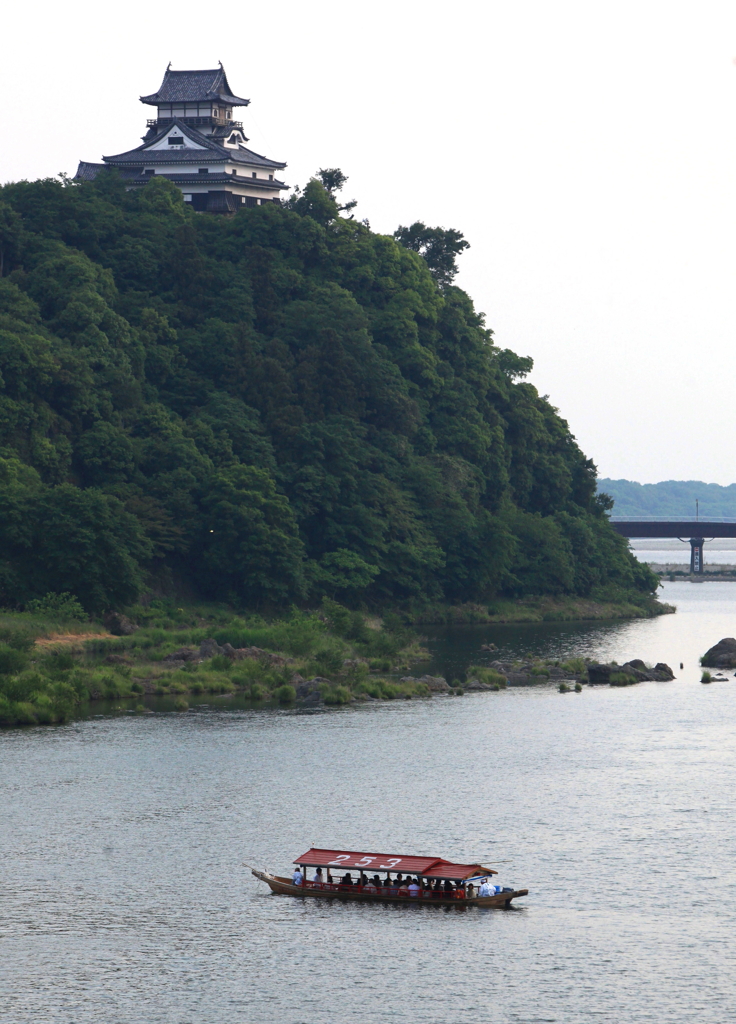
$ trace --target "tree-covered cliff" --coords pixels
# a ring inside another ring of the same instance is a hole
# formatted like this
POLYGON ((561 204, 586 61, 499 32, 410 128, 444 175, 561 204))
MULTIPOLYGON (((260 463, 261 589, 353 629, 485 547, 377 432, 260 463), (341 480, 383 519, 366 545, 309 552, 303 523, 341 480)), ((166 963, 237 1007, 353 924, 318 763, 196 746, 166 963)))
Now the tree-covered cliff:
POLYGON ((159 176, 133 194, 111 173, 91 183, 48 180, 10 184, 0 194, 0 605, 19 606, 50 591, 71 591, 91 612, 126 604, 152 581, 172 580, 203 596, 264 608, 328 597, 373 606, 415 601, 480 601, 497 595, 651 593, 657 580, 633 559, 606 520, 605 502, 597 498, 595 466, 580 451, 563 418, 524 378, 531 362, 499 349, 468 296, 450 282, 463 236, 411 226, 388 238, 341 214, 334 194, 315 179, 285 208, 272 203, 225 218, 191 212, 176 188, 159 176))

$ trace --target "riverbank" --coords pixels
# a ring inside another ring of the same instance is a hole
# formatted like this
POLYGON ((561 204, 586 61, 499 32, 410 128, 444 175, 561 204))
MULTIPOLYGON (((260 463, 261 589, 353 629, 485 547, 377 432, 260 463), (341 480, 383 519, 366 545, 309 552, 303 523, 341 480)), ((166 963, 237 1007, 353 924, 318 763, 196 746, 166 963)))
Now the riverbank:
MULTIPOLYGON (((414 629, 392 612, 380 620, 326 600, 318 611, 296 611, 272 622, 256 616, 243 617, 224 607, 174 607, 161 602, 131 609, 129 616, 110 616, 104 624, 9 613, 0 614, 0 727, 63 723, 79 714, 82 706, 93 702, 128 701, 128 710, 147 711, 147 701, 162 697, 174 701, 175 710, 187 711, 190 697, 234 695, 257 704, 341 705, 355 701, 409 699, 439 693, 461 693, 461 678, 408 673, 429 657, 414 629)), ((470 605, 414 616, 414 624, 447 621, 485 623, 536 623, 645 618, 675 610, 672 606, 654 603, 654 610, 633 604, 540 598, 481 607, 470 605)))
POLYGON ((325 600, 319 611, 294 613, 271 622, 259 617, 244 618, 223 607, 174 608, 162 605, 131 609, 130 615, 107 619, 108 632, 100 633, 100 624, 5 613, 0 619, 0 726, 8 727, 66 722, 87 702, 119 700, 137 701, 135 710, 145 711, 147 697, 175 697, 177 710, 188 710, 187 696, 238 694, 256 703, 272 701, 287 705, 297 701, 340 705, 356 699, 393 699, 428 695, 432 688, 420 680, 401 678, 413 665, 427 656, 413 630, 390 614, 382 622, 325 600))
POLYGON ((503 600, 498 600, 486 605, 468 603, 454 606, 438 605, 425 608, 411 615, 409 620, 416 625, 443 624, 450 625, 473 624, 501 624, 646 619, 676 612, 674 606, 651 598, 628 600, 596 601, 582 598, 545 596, 503 600))

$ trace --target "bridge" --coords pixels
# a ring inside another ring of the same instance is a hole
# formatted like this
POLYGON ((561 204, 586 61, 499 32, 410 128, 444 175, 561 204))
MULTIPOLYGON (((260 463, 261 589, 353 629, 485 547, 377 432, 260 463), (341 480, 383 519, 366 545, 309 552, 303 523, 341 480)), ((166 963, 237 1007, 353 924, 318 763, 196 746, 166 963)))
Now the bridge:
POLYGON ((736 538, 736 518, 718 517, 710 517, 706 519, 683 517, 639 517, 611 516, 610 521, 615 530, 624 537, 641 539, 646 538, 676 538, 682 540, 689 538, 691 549, 690 572, 694 574, 702 574, 704 570, 703 549, 705 541, 720 538, 736 538))

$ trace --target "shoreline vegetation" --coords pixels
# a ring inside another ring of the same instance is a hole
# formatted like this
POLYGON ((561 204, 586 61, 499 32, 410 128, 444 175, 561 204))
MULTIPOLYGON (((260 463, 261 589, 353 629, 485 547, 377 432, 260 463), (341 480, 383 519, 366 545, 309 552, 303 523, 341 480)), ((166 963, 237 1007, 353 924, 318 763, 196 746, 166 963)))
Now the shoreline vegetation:
POLYGON ((499 624, 609 620, 651 618, 675 612, 675 606, 659 601, 655 598, 626 595, 620 599, 599 600, 562 596, 557 597, 545 596, 492 601, 487 604, 468 603, 452 606, 442 605, 430 606, 407 616, 413 625, 436 624, 458 625, 467 624, 499 624))
MULTIPOLYGON (((355 701, 406 699, 505 688, 509 677, 485 665, 470 666, 463 680, 409 674, 413 666, 429 659, 414 628, 396 613, 386 613, 382 619, 346 608, 326 598, 316 611, 295 610, 280 619, 236 615, 231 608, 219 606, 180 607, 158 600, 106 617, 104 633, 99 622, 83 621, 80 607, 68 595, 60 601, 49 596, 49 611, 0 612, 0 728, 64 723, 77 716, 88 702, 135 701, 130 710, 145 713, 152 698, 173 698, 175 711, 188 711, 188 697, 239 695, 257 706, 272 703, 288 706, 342 705, 355 701)), ((515 603, 517 618, 509 618, 514 606, 485 610, 486 620, 478 608, 444 609, 450 619, 425 618, 425 622, 564 621, 574 609, 596 618, 623 617, 628 605, 601 604, 529 599, 515 603)), ((551 662, 516 666, 514 671, 526 673, 532 683, 584 672, 583 661, 566 666, 551 662)), ((662 604, 655 609, 631 606, 629 618, 663 613, 672 609, 662 604)))

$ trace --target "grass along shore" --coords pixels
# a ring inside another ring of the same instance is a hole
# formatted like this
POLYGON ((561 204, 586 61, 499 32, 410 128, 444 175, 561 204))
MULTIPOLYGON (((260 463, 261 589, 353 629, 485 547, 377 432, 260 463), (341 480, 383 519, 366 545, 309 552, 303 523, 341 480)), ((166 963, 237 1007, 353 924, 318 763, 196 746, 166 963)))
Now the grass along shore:
POLYGON ((675 606, 647 597, 633 599, 629 597, 607 600, 593 600, 584 598, 543 596, 512 599, 500 599, 487 604, 468 603, 454 606, 440 605, 428 606, 408 616, 414 625, 429 624, 489 624, 616 620, 650 618, 675 612, 675 606))
POLYGON ((296 611, 276 621, 234 615, 232 609, 216 607, 176 607, 160 601, 130 609, 128 618, 117 619, 125 630, 131 621, 136 628, 125 636, 102 631, 100 623, 86 623, 63 614, 0 613, 0 727, 63 723, 73 717, 83 703, 96 700, 137 699, 143 712, 145 696, 174 696, 179 710, 187 710, 189 695, 238 693, 254 702, 277 701, 286 705, 300 698, 338 705, 357 699, 392 699, 429 695, 429 688, 419 681, 400 681, 399 676, 424 655, 414 631, 390 614, 380 621, 326 600, 317 612, 296 611))
MULTIPOLYGON (((104 623, 86 621, 76 601, 50 594, 48 602, 29 612, 0 612, 0 727, 61 723, 73 718, 88 701, 136 700, 135 710, 146 711, 146 698, 173 697, 177 710, 187 710, 189 696, 237 694, 255 703, 276 702, 287 705, 296 701, 337 705, 356 700, 429 697, 432 685, 403 675, 426 656, 414 631, 398 614, 387 613, 382 620, 325 600, 318 611, 295 611, 277 620, 235 614, 231 608, 219 606, 178 606, 164 600, 128 609, 128 616, 113 616, 104 623)), ((622 602, 594 602, 577 599, 530 598, 484 606, 437 607, 412 616, 412 623, 485 623, 563 621, 648 617, 673 611, 673 607, 652 601, 648 606, 622 602)), ((449 684, 459 692, 460 682, 449 684)))

